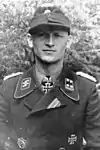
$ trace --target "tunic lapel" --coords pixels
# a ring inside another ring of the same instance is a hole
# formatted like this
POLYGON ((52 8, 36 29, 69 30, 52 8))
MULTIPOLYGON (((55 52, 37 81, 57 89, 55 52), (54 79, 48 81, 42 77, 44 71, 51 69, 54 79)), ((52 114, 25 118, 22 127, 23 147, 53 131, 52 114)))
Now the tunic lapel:
POLYGON ((76 74, 71 71, 65 67, 64 66, 61 73, 57 79, 57 80, 53 89, 46 94, 43 93, 36 84, 35 72, 34 74, 33 72, 34 68, 31 68, 29 71, 22 75, 17 84, 16 89, 14 94, 14 98, 17 100, 21 98, 26 97, 28 94, 30 97, 29 99, 28 96, 24 102, 24 106, 28 107, 30 110, 27 116, 27 117, 38 112, 40 112, 46 110, 55 109, 67 106, 68 104, 72 104, 74 100, 74 102, 79 102, 79 95, 77 82, 77 78, 76 74))
POLYGON ((35 104, 32 110, 28 115, 28 116, 38 113, 36 112, 40 112, 43 111, 57 108, 64 107, 66 104, 64 99, 61 99, 61 97, 59 97, 59 89, 56 87, 54 88, 46 94, 43 95, 45 96, 42 96, 40 100, 35 104))

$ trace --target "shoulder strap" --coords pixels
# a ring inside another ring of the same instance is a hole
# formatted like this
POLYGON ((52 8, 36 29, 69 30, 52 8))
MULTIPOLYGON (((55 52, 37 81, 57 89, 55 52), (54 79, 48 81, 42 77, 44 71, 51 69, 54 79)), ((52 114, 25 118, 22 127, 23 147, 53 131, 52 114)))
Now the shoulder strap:
POLYGON ((5 76, 3 80, 5 81, 6 80, 17 76, 23 74, 23 72, 16 72, 18 73, 13 73, 9 75, 5 76))
POLYGON ((97 82, 96 78, 86 73, 80 71, 75 73, 77 74, 75 75, 81 76, 90 80, 94 82, 97 82))

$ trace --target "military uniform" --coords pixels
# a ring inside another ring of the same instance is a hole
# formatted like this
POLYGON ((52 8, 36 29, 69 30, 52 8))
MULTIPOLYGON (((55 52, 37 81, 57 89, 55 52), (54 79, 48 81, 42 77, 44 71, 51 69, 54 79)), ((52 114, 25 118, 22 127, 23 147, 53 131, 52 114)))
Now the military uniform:
POLYGON ((17 75, 18 76, 11 77, 5 80, 0 90, 0 146, 1 150, 18 150, 22 149, 29 150, 80 150, 82 146, 83 136, 84 136, 87 142, 87 147, 94 149, 100 149, 100 101, 99 101, 94 82, 79 75, 77 75, 69 69, 65 67, 63 69, 56 81, 54 86, 46 95, 41 91, 40 87, 36 82, 36 78, 34 66, 30 68, 26 73, 17 75))
MULTIPOLYGON (((27 150, 82 150, 83 136, 87 143, 87 148, 94 149, 100 149, 100 103, 94 82, 79 75, 77 75, 69 69, 64 66, 60 74, 57 78, 54 85, 47 83, 45 87, 46 95, 42 90, 40 84, 37 83, 37 78, 34 66, 26 72, 10 78, 6 78, 3 84, 0 88, 0 150, 18 150, 22 149, 27 150), (51 90, 47 91, 52 85, 51 90)), ((43 29, 50 27, 50 30, 54 29, 64 31, 70 35, 70 21, 68 17, 63 14, 60 10, 55 7, 51 8, 42 7, 37 9, 31 22, 29 33, 34 36, 41 27, 45 28, 43 29)))

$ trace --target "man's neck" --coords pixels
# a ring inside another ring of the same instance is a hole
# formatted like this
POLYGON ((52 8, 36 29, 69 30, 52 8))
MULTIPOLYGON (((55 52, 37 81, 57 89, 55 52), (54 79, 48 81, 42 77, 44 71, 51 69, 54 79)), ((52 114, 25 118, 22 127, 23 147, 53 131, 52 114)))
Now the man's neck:
POLYGON ((61 71, 63 66, 63 61, 60 61, 56 63, 46 63, 42 62, 42 64, 40 61, 36 60, 36 67, 39 72, 45 76, 45 75, 49 75, 52 76, 58 74, 58 76, 61 71))

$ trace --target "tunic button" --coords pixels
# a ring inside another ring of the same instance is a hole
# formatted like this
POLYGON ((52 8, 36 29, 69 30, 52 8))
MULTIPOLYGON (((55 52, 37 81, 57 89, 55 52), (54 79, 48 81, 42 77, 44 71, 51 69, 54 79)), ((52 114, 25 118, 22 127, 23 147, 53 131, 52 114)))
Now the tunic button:
POLYGON ((67 150, 63 147, 62 147, 60 148, 58 149, 60 150, 67 150))

